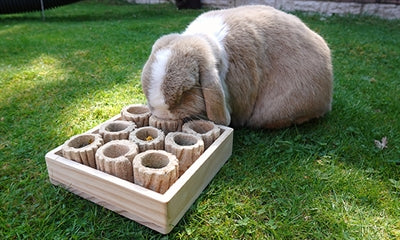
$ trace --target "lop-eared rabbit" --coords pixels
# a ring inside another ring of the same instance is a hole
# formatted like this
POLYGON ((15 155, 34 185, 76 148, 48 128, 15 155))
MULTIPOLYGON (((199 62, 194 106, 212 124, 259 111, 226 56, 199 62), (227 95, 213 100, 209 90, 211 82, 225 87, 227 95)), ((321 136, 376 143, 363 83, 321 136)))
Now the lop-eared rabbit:
POLYGON ((202 14, 193 21, 183 33, 166 35, 157 40, 153 46, 151 54, 142 71, 142 86, 152 113, 157 117, 163 119, 208 119, 218 124, 229 125, 233 127, 272 128, 279 128, 301 123, 322 116, 331 109, 333 81, 330 50, 322 37, 308 28, 299 18, 267 6, 243 6, 230 9, 210 11, 202 14))

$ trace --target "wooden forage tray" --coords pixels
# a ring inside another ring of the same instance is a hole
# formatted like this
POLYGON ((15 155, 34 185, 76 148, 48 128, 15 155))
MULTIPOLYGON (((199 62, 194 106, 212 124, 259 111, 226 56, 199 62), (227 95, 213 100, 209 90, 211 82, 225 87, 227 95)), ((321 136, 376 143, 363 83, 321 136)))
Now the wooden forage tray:
MULTIPOLYGON (((167 191, 163 194, 158 193, 135 184, 63 157, 61 151, 62 145, 56 148, 47 153, 45 157, 50 180, 52 184, 61 186, 71 192, 106 208, 148 227, 161 233, 168 234, 179 221, 231 155, 232 151, 233 135, 233 129, 223 126, 219 126, 221 130, 221 134, 213 143, 167 191)), ((87 132, 88 133, 98 133, 100 125, 87 132)), ((106 122, 122 119, 121 115, 117 115, 106 122)))

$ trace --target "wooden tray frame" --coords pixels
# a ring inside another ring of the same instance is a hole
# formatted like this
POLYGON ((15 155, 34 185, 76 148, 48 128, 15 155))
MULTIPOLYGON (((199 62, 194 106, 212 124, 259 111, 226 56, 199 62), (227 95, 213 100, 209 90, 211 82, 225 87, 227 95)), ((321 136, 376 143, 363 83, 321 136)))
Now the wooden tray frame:
MULTIPOLYGON (((45 156, 50 182, 55 185, 63 187, 69 191, 119 214, 157 231, 163 234, 168 234, 179 221, 220 169, 230 157, 232 153, 233 133, 233 129, 225 126, 219 126, 221 129, 221 135, 214 142, 171 187, 163 194, 152 191, 135 184, 90 167, 62 157, 61 150, 62 146, 57 147, 46 154, 45 156)), ((88 133, 98 133, 100 125, 88 131, 88 133)), ((118 115, 105 122, 118 120, 122 117, 118 115)))

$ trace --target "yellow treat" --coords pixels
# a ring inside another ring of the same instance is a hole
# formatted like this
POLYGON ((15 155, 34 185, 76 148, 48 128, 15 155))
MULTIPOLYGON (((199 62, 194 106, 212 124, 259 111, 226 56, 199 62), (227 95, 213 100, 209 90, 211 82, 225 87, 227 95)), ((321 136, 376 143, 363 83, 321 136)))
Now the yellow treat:
POLYGON ((149 135, 150 136, 146 137, 146 141, 152 141, 153 139, 153 137, 149 135))

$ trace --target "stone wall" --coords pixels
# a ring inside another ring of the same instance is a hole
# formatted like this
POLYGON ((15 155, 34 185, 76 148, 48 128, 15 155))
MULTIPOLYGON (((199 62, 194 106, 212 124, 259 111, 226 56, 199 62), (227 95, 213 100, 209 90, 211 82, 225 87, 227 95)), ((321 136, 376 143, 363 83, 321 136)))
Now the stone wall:
MULTIPOLYGON (((400 0, 335 0, 331 1, 327 0, 202 0, 202 6, 214 8, 226 8, 244 5, 250 5, 259 4, 268 5, 286 11, 295 11, 295 10, 307 12, 316 12, 327 15, 338 14, 356 14, 373 15, 388 19, 400 19, 400 0)), ((145 4, 163 3, 172 1, 174 0, 127 0, 130 2, 145 4)))

